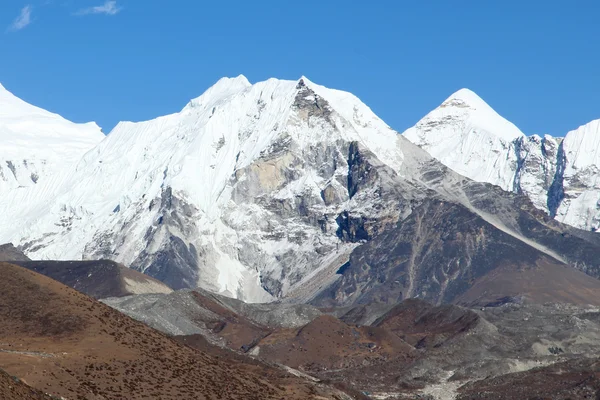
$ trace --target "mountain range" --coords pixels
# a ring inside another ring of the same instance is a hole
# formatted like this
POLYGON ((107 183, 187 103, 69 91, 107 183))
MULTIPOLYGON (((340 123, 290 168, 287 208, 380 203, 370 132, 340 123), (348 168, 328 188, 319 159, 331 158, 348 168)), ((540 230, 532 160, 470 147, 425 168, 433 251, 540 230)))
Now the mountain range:
POLYGON ((0 87, 0 132, 10 145, 0 149, 2 164, 0 243, 12 242, 30 258, 63 260, 110 259, 156 278, 174 289, 199 287, 250 302, 284 301, 342 306, 375 300, 392 303, 416 296, 437 303, 480 304, 508 295, 538 300, 550 297, 581 303, 599 304, 600 238, 593 232, 598 225, 598 120, 567 134, 564 139, 525 135, 466 88, 455 93, 403 135, 393 130, 354 95, 320 86, 303 77, 296 82, 273 79, 253 84, 241 76, 222 79, 178 113, 143 122, 121 122, 105 137, 94 123, 78 125, 27 104, 0 87), (561 279, 569 285, 551 285, 561 279))
POLYGON ((0 87, 0 213, 0 318, 0 397, 10 399, 264 398, 333 399, 583 399, 600 397, 600 269, 598 223, 598 120, 558 138, 527 136, 467 88, 456 92, 404 134, 394 131, 352 94, 323 87, 303 77, 296 81, 272 80, 251 84, 241 76, 222 79, 178 113, 143 122, 121 122, 106 137, 94 123, 76 124, 24 102, 0 87))

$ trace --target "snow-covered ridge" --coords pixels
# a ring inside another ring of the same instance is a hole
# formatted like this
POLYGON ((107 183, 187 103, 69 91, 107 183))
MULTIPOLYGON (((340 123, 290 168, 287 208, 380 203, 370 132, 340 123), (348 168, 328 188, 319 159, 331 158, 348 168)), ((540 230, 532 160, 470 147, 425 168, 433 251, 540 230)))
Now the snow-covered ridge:
POLYGON ((400 167, 403 155, 398 143, 399 136, 352 94, 316 85, 304 77, 296 81, 271 79, 251 85, 244 76, 223 78, 199 97, 190 101, 180 112, 149 121, 119 123, 102 142, 85 154, 75 166, 48 183, 14 193, 10 198, 0 199, 0 210, 14 216, 16 223, 0 225, 0 240, 13 241, 24 247, 31 257, 61 259, 110 258, 149 273, 173 286, 202 286, 251 301, 263 301, 271 298, 262 287, 271 285, 273 291, 282 292, 321 263, 318 252, 347 250, 339 241, 333 228, 325 234, 313 218, 305 221, 292 211, 313 204, 334 215, 327 224, 335 226, 335 216, 348 194, 345 186, 346 162, 349 143, 356 141, 395 169, 400 167), (291 263, 297 267, 297 271, 283 271, 282 266, 291 263), (335 204, 324 204, 324 190, 335 204), (308 234, 309 241, 299 239, 308 234))
POLYGON ((428 114, 413 127, 404 132, 404 136, 427 151, 441 162, 463 175, 477 181, 495 184, 505 190, 527 194, 536 207, 546 211, 560 221, 584 229, 597 230, 600 225, 600 121, 593 121, 568 134, 563 138, 555 138, 549 135, 542 137, 536 135, 526 136, 514 125, 498 114, 476 94, 467 89, 461 89, 428 114))
POLYGON ((0 84, 0 140, 2 144, 0 148, 0 192, 15 188, 33 185, 45 179, 67 165, 79 160, 83 154, 105 138, 100 129, 95 123, 79 124, 73 123, 58 115, 29 104, 15 96, 0 84))
POLYGON ((473 92, 467 89, 461 89, 447 99, 437 108, 429 113, 413 127, 404 132, 404 136, 414 143, 422 147, 432 155, 457 172, 478 181, 494 183, 506 190, 512 189, 514 179, 510 172, 512 168, 512 160, 506 157, 505 151, 509 148, 512 141, 525 136, 518 128, 498 114, 478 96, 473 92))

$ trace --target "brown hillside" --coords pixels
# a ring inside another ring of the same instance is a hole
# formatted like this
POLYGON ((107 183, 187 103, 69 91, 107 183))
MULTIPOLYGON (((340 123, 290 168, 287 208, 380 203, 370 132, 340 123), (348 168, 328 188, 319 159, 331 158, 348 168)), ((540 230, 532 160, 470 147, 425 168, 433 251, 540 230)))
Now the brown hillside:
POLYGON ((522 266, 504 266, 490 272, 486 275, 475 281, 471 288, 454 300, 455 303, 467 306, 482 306, 504 297, 521 297, 527 302, 541 304, 549 302, 556 303, 566 303, 582 305, 600 305, 600 280, 592 278, 582 272, 556 262, 548 258, 542 258, 532 265, 522 266))
POLYGON ((320 399, 335 398, 327 388, 321 388, 304 380, 269 382, 249 366, 214 357, 181 344, 80 293, 46 277, 14 265, 0 263, 0 356, 0 367, 12 375, 17 376, 25 383, 51 394, 71 399, 103 400, 172 399, 320 399))
POLYGON ((258 347, 259 354, 262 358, 315 373, 331 370, 346 369, 369 365, 377 365, 393 359, 402 359, 408 362, 414 357, 414 349, 397 336, 383 328, 360 326, 350 326, 332 316, 322 315, 300 329, 282 329, 274 332, 259 342, 258 347))
POLYGON ((408 299, 396 306, 376 321, 374 325, 382 328, 386 328, 417 348, 426 348, 435 347, 454 337, 470 330, 476 326, 480 317, 472 311, 455 305, 445 305, 435 307, 428 303, 417 299, 408 299))
POLYGON ((21 382, 18 378, 9 375, 0 369, 0 399, 5 400, 51 400, 51 398, 37 390, 30 387, 21 382))

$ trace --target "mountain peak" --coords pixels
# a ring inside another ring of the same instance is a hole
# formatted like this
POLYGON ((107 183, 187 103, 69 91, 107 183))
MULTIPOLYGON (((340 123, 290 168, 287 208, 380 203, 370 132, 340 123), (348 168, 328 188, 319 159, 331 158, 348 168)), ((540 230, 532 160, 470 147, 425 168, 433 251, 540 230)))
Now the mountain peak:
MULTIPOLYGON (((451 95, 438 107, 441 108, 462 110, 471 117, 474 115, 479 115, 483 121, 483 119, 491 121, 495 123, 502 119, 504 125, 507 121, 494 110, 489 104, 473 91, 467 88, 462 88, 451 95)), ((508 129, 511 131, 510 140, 523 135, 518 129, 508 129)))
POLYGON ((513 164, 501 157, 503 149, 508 148, 514 140, 525 136, 516 126, 501 116, 476 94, 468 89, 461 89, 450 96, 438 107, 429 113, 414 126, 403 133, 404 137, 423 148, 432 155, 457 172, 474 180, 493 183, 507 190, 512 186, 512 181, 510 172, 513 164))
POLYGON ((485 107, 486 108, 491 108, 483 99, 470 89, 466 88, 462 88, 454 93, 449 97, 442 103, 441 107, 455 106, 459 106, 475 108, 485 107))
POLYGON ((0 84, 0 118, 9 118, 36 117, 56 118, 60 116, 33 105, 23 100, 17 96, 0 84))
POLYGON ((592 178, 595 174, 595 167, 600 164, 600 132, 600 118, 585 124, 574 130, 567 133, 564 146, 566 156, 572 165, 573 171, 566 171, 573 175, 580 174, 583 178, 582 170, 586 168, 593 168, 589 176, 585 177, 590 183, 596 180, 592 178))
POLYGON ((303 74, 298 81, 298 88, 300 87, 309 86, 313 84, 313 82, 305 76, 303 74))
POLYGON ((227 86, 237 86, 246 87, 251 86, 251 84, 247 78, 242 74, 241 74, 236 77, 224 77, 220 79, 217 82, 214 86, 218 85, 227 86))
MULTIPOLYGON (((452 94, 437 108, 432 111, 417 124, 422 134, 435 131, 436 141, 442 137, 458 133, 457 129, 462 132, 460 136, 470 132, 477 135, 483 134, 490 135, 504 141, 509 142, 525 135, 513 124, 500 115, 478 95, 470 89, 463 88, 452 94)), ((412 136, 409 129, 406 136, 412 136)))
POLYGON ((185 108, 193 108, 200 107, 207 104, 207 102, 211 102, 219 99, 223 99, 228 97, 235 93, 242 91, 252 86, 252 85, 245 76, 241 74, 234 78, 224 77, 220 79, 200 96, 191 100, 185 108))
MULTIPOLYGON (((27 164, 33 165, 33 160, 54 160, 58 162, 73 161, 79 158, 82 153, 90 149, 105 137, 96 123, 79 124, 69 121, 57 114, 28 103, 9 91, 4 86, 0 85, 0 139, 3 144, 0 154, 0 159, 2 163, 16 159, 25 160, 27 164)), ((17 179, 13 184, 23 185, 24 181, 15 167, 15 172, 11 174, 17 179)), ((37 182, 39 171, 21 174, 31 181, 28 177, 31 173, 37 177, 33 180, 37 182)))

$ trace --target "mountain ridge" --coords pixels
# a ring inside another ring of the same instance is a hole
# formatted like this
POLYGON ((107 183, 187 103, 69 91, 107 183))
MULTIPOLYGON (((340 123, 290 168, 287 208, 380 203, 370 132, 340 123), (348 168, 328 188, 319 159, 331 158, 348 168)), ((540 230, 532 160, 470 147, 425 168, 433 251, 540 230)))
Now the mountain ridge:
MULTIPOLYGON (((75 168, 63 178, 58 190, 52 188, 51 200, 45 199, 43 207, 32 206, 40 216, 22 224, 31 227, 33 234, 44 236, 56 222, 51 222, 37 233, 35 226, 50 216, 59 214, 67 229, 66 234, 87 214, 102 215, 120 224, 119 217, 135 208, 140 211, 145 208, 156 214, 159 209, 154 206, 169 207, 178 202, 186 209, 182 218, 204 219, 204 226, 223 225, 217 218, 221 205, 230 196, 239 201, 249 192, 259 197, 262 190, 279 187, 288 179, 295 180, 293 174, 288 177, 275 169, 289 170, 285 163, 300 161, 305 148, 331 142, 325 133, 335 131, 340 145, 352 139, 364 141, 367 133, 370 145, 380 150, 389 163, 399 163, 396 152, 385 147, 395 147, 396 134, 355 97, 347 93, 330 90, 316 85, 304 78, 297 81, 280 81, 273 79, 247 87, 243 78, 236 80, 221 80, 203 96, 191 102, 194 107, 185 107, 180 113, 145 122, 120 124, 93 150, 87 153, 75 168), (235 171, 241 182, 253 182, 241 192, 228 182, 235 171), (332 111, 328 101, 350 107, 345 116, 332 111), (74 186, 80 192, 72 203, 69 192, 74 186), (242 91, 233 97, 230 92, 231 82, 242 91), (273 160, 251 167, 251 162, 261 158, 273 160), (297 150, 287 148, 290 141, 297 143, 297 150), (95 182, 82 188, 79 182, 95 182), (282 158, 277 152, 291 150, 282 158), (118 180, 112 178, 117 172, 121 175, 118 180)), ((233 275, 229 277, 221 276, 220 290, 229 290, 234 297, 238 280, 256 281, 258 276, 240 265, 232 256, 217 250, 217 264, 222 260, 233 275)), ((64 249, 75 246, 61 240, 58 249, 52 253, 34 237, 19 243, 38 258, 79 258, 84 254, 92 256, 80 243, 78 253, 65 253, 64 249)), ((313 171, 296 185, 301 192, 312 187, 310 197, 321 198, 320 189, 313 182, 323 180, 319 173, 330 174, 334 171, 313 171)), ((292 185, 275 195, 280 201, 292 201, 297 190, 292 185)), ((148 234, 148 219, 142 226, 130 226, 129 236, 143 237, 148 234)), ((117 260, 132 265, 141 249, 122 249, 127 258, 117 260)), ((197 276, 187 273, 181 277, 186 286, 196 286, 197 276)), ((13 211, 25 201, 17 198, 7 202, 5 209, 13 211)), ((176 220, 176 230, 184 232, 195 224, 176 220)), ((156 216, 151 222, 159 231, 165 217, 156 216)), ((114 257, 112 248, 107 253, 101 249, 94 254, 98 257, 114 257)), ((162 236, 168 232, 154 232, 157 240, 172 240, 162 236)), ((330 191, 343 190, 334 179, 330 191)), ((99 221, 94 225, 107 228, 111 224, 99 221)), ((239 219, 228 218, 227 224, 235 225, 239 219)), ((102 243, 102 236, 87 239, 102 243)), ((190 259, 194 263, 194 251, 188 251, 190 259)), ((154 267, 147 265, 138 267, 142 270, 154 267)), ((345 160, 345 149, 338 156, 345 160)), ((323 156, 318 162, 325 162, 327 156, 323 156)), ((215 275, 210 269, 204 273, 215 275)), ((24 210, 20 215, 30 215, 24 210)), ((205 241, 212 241, 211 234, 205 241)))
MULTIPOLYGON (((412 127, 403 132, 404 136, 427 151, 447 166, 476 181, 494 184, 505 190, 527 195, 535 205, 560 221, 581 229, 595 230, 600 227, 600 184, 597 179, 600 163, 600 155, 597 151, 600 145, 600 120, 595 120, 567 133, 563 137, 541 136, 537 135, 525 136, 518 128, 495 112, 486 114, 486 118, 482 118, 477 106, 469 106, 468 102, 487 104, 471 91, 463 89, 467 101, 452 102, 454 94, 412 127), (508 125, 513 126, 512 135, 506 133, 508 125)), ((462 91, 458 91, 458 99, 462 91)))
POLYGON ((76 124, 65 119, 58 114, 52 113, 30 104, 22 100, 0 85, 0 140, 2 144, 0 151, 0 192, 4 193, 13 189, 34 186, 39 183, 49 181, 60 171, 79 159, 83 154, 101 141, 105 137, 96 123, 76 124))
MULTIPOLYGON (((17 191, 0 200, 0 210, 13 218, 0 224, 0 242, 13 242, 34 259, 111 259, 146 273, 175 289, 199 287, 253 302, 266 302, 292 294, 300 299, 309 297, 340 278, 337 272, 353 251, 406 219, 429 199, 463 206, 465 215, 478 215, 482 226, 490 225, 534 249, 597 277, 598 264, 589 256, 598 243, 558 223, 552 229, 542 214, 534 213, 514 197, 489 185, 476 184, 430 156, 426 145, 419 147, 410 141, 411 134, 399 135, 351 93, 325 88, 303 77, 295 82, 273 79, 251 85, 244 76, 221 79, 201 96, 188 102, 181 112, 142 122, 123 122, 74 165, 47 182, 17 191), (585 244, 581 261, 559 245, 557 235, 563 232, 585 244)), ((467 165, 484 174, 474 181, 501 180, 506 188, 515 187, 514 171, 533 171, 531 164, 514 162, 504 153, 516 154, 514 142, 530 141, 515 126, 501 117, 474 93, 465 88, 455 93, 411 132, 425 139, 440 132, 449 132, 452 140, 442 145, 461 150, 462 140, 477 140, 465 148, 480 155, 467 165), (490 144, 499 148, 495 158, 500 164, 481 167, 490 144)), ((559 198, 564 190, 547 180, 559 198)), ((519 179, 521 187, 528 188, 526 179, 519 179)), ((557 175, 550 166, 546 175, 557 175)), ((534 173, 522 174, 520 178, 532 177, 534 173)))

